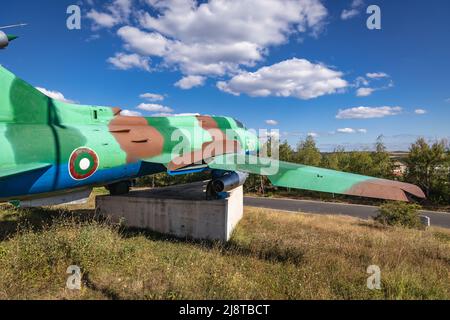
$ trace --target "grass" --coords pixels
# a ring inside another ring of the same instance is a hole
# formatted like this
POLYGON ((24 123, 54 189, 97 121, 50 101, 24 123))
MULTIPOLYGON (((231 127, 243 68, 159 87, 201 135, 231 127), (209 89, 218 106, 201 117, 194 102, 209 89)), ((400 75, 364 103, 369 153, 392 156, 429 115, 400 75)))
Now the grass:
POLYGON ((121 228, 95 216, 92 199, 87 206, 61 207, 35 210, 15 209, 6 205, 0 206, 0 299, 450 299, 450 230, 430 228, 424 231, 381 226, 375 223, 351 218, 330 216, 296 215, 246 207, 245 215, 228 244, 182 240, 155 233, 121 228), (67 269, 71 265, 78 265, 82 271, 82 287, 80 291, 66 289, 67 269), (378 265, 381 269, 381 290, 370 291, 366 286, 367 276, 366 270, 369 265, 378 265))

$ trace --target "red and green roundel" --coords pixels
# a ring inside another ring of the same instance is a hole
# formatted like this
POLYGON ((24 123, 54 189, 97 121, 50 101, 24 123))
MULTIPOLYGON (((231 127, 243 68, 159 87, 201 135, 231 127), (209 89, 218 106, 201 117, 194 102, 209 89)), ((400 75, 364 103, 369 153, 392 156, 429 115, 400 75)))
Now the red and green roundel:
POLYGON ((71 177, 75 180, 83 180, 88 178, 94 174, 97 170, 99 165, 99 159, 96 153, 92 150, 84 147, 85 148, 80 148, 75 150, 71 155, 69 161, 69 172, 71 177))

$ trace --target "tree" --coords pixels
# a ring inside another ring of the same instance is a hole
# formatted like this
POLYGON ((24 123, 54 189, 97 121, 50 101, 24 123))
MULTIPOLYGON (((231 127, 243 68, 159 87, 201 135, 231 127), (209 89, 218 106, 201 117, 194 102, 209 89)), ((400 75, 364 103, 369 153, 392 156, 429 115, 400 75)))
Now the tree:
POLYGON ((365 175, 371 175, 372 173, 374 164, 372 158, 371 153, 367 151, 353 151, 352 153, 351 151, 349 158, 348 171, 354 173, 365 175))
POLYGON ((289 162, 293 161, 294 157, 294 152, 286 139, 279 147, 279 160, 289 162))
POLYGON ((418 185, 424 189, 428 198, 432 194, 432 190, 439 193, 437 186, 448 185, 448 172, 449 164, 448 153, 446 149, 444 141, 437 141, 430 145, 426 142, 424 138, 419 138, 415 143, 411 145, 409 154, 407 160, 407 180, 418 185))
POLYGON ((297 147, 297 151, 295 157, 296 162, 306 165, 315 166, 319 166, 321 162, 322 157, 320 152, 316 145, 314 138, 312 136, 308 136, 305 141, 300 141, 297 147))
POLYGON ((343 147, 337 147, 333 152, 323 157, 322 166, 329 169, 341 171, 348 171, 349 163, 349 155, 345 150, 343 147))
POLYGON ((372 158, 373 166, 371 174, 376 177, 385 178, 389 179, 393 177, 393 173, 394 165, 388 153, 385 145, 383 141, 383 137, 381 134, 377 139, 375 145, 375 149, 376 151, 372 154, 372 158))

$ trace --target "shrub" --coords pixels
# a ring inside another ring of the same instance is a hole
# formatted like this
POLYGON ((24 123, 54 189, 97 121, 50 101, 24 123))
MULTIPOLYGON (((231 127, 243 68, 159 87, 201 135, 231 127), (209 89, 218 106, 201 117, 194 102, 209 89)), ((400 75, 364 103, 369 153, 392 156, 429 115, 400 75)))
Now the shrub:
POLYGON ((423 228, 419 215, 420 206, 416 204, 412 204, 401 202, 391 202, 383 205, 379 208, 379 212, 375 219, 375 220, 384 225, 395 226, 400 226, 410 228, 423 228))

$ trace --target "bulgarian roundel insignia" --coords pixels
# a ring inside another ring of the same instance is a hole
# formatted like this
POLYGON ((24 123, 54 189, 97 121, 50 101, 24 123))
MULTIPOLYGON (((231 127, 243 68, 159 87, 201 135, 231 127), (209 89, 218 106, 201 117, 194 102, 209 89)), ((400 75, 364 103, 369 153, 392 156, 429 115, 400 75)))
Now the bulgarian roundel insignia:
POLYGON ((88 178, 94 174, 97 170, 99 165, 99 159, 96 153, 91 149, 83 147, 75 150, 71 155, 69 161, 69 172, 71 177, 75 180, 83 180, 88 178))

